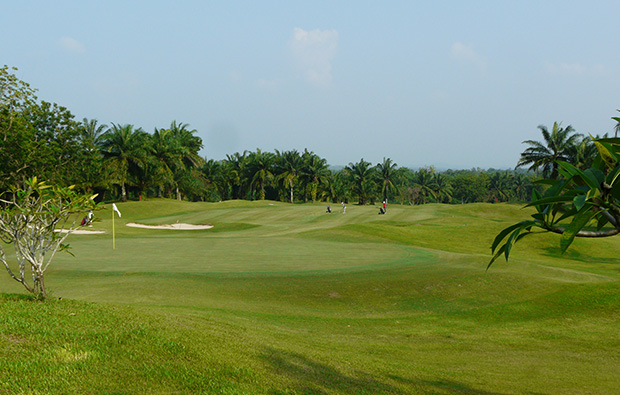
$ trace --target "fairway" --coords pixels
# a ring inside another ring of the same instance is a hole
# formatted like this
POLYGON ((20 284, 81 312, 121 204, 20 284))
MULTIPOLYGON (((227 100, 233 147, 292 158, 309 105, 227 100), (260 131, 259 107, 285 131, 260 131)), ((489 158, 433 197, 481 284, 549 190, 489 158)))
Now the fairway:
MULTIPOLYGON (((90 230, 102 230, 103 234, 69 235, 73 255, 58 255, 45 278, 55 300, 46 304, 55 320, 50 325, 26 323, 25 317, 43 307, 34 303, 22 305, 23 313, 12 310, 18 302, 4 299, 0 305, 12 319, 0 331, 0 372, 0 390, 39 393, 134 393, 149 388, 155 393, 284 394, 601 394, 617 392, 620 340, 617 335, 620 318, 620 238, 577 240, 565 255, 559 255, 559 239, 550 234, 523 240, 512 253, 510 262, 498 261, 486 272, 492 240, 500 229, 529 215, 521 206, 504 204, 389 206, 387 215, 377 215, 378 207, 349 205, 345 215, 340 208, 327 215, 324 204, 289 204, 272 201, 192 203, 169 200, 151 200, 117 204, 123 216, 114 220, 115 250, 112 246, 112 209, 96 212, 99 219, 90 230), (213 225, 212 229, 184 231, 134 228, 123 225, 131 222, 151 225, 181 223, 213 225), (55 371, 56 379, 29 383, 26 368, 55 371), (24 362, 29 353, 38 355, 31 364, 24 362)), ((0 276, 0 293, 23 294, 20 285, 6 275, 0 276)))

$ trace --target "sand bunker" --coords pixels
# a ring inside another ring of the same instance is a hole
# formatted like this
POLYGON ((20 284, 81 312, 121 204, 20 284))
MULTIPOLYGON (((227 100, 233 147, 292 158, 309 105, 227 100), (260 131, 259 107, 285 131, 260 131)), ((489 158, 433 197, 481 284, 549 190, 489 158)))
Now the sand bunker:
MULTIPOLYGON (((98 230, 91 230, 77 229, 70 233, 75 234, 104 234, 105 232, 106 231, 98 230)), ((58 232, 64 233, 68 233, 68 231, 67 229, 63 229, 61 230, 55 230, 58 232)))
POLYGON ((126 226, 133 227, 148 229, 166 229, 171 230, 169 229, 176 230, 200 230, 209 229, 213 227, 212 225, 197 225, 182 223, 169 224, 159 225, 147 225, 135 223, 127 223, 126 226))

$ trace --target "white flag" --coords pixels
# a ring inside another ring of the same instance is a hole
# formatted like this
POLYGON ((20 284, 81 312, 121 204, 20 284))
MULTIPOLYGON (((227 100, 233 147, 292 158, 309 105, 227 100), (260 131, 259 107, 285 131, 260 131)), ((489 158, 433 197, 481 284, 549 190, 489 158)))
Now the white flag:
POLYGON ((113 210, 117 213, 119 217, 121 217, 121 213, 120 212, 114 202, 112 205, 113 210))

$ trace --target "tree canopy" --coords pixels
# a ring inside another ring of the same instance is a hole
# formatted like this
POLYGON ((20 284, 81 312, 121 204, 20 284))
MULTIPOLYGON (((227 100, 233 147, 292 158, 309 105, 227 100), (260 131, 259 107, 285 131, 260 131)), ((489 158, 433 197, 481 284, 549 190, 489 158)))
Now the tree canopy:
POLYGON ((502 255, 508 260, 512 247, 526 236, 538 233, 533 230, 560 234, 560 249, 564 253, 576 237, 607 237, 620 234, 620 138, 601 138, 593 140, 598 153, 591 167, 584 170, 564 160, 556 160, 558 179, 547 178, 538 182, 547 187, 542 194, 535 189, 533 199, 527 206, 537 209, 531 219, 522 221, 506 228, 497 235, 491 247, 493 255, 489 266, 502 255))

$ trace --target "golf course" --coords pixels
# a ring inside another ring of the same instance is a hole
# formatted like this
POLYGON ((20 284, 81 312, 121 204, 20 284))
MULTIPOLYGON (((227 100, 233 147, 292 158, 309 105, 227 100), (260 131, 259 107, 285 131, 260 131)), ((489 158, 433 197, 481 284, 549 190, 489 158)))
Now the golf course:
POLYGON ((228 201, 216 203, 195 203, 164 199, 117 203, 122 216, 113 220, 111 204, 98 212, 90 234, 70 234, 71 254, 57 254, 45 278, 51 295, 47 302, 36 302, 6 273, 0 277, 0 394, 123 394, 127 393, 288 394, 609 394, 619 392, 620 238, 577 239, 565 254, 560 254, 559 235, 545 234, 524 239, 512 252, 509 263, 499 259, 487 270, 493 238, 503 228, 528 216, 530 211, 517 204, 389 205, 386 215, 377 215, 378 207, 349 205, 345 213, 338 206, 328 215, 325 204, 293 204, 271 201, 228 201), (204 230, 130 228, 127 223, 150 225, 191 224, 213 226, 204 230))

